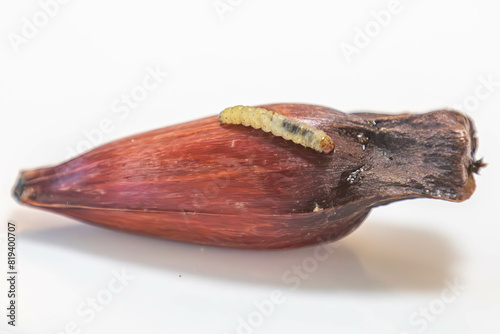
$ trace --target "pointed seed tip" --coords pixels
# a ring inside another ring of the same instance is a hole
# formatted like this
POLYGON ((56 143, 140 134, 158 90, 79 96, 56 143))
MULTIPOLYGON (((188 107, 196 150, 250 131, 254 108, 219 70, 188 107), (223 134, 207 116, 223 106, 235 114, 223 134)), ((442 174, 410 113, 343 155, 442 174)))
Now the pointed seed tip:
POLYGON ((21 197, 24 191, 25 187, 25 181, 22 173, 20 173, 17 181, 14 187, 12 192, 12 196, 19 202, 23 202, 21 200, 21 197))

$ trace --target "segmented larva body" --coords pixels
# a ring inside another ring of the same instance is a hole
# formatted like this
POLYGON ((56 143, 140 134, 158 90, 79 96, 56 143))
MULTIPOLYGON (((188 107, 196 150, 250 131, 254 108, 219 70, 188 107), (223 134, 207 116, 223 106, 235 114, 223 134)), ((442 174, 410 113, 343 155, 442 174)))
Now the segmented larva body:
POLYGON ((240 106, 231 107, 224 109, 219 116, 219 121, 224 124, 241 124, 245 126, 251 126, 256 129, 261 129, 266 132, 272 132, 275 136, 279 136, 287 140, 292 140, 293 142, 326 154, 333 152, 335 146, 332 140, 324 131, 287 117, 266 109, 262 108, 244 106, 240 106))

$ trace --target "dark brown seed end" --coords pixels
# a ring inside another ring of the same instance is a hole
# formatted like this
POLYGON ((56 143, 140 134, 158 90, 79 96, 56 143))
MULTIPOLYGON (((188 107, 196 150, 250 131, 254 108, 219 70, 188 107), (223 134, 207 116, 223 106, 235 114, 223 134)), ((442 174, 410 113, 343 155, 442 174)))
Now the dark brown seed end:
POLYGON ((474 163, 470 166, 470 170, 471 174, 472 172, 479 175, 480 169, 486 167, 488 164, 484 162, 483 163, 483 158, 479 159, 481 160, 474 161, 474 163))

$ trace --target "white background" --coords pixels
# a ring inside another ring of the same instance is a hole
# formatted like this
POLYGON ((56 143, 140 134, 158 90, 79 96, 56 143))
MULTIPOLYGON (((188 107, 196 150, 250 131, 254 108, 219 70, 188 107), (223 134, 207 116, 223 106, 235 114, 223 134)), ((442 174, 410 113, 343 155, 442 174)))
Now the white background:
POLYGON ((8 333, 302 333, 312 330, 316 333, 500 333, 500 226, 498 221, 500 88, 499 6, 493 1, 459 1, 403 0, 381 27, 373 15, 391 6, 389 1, 265 1, 261 0, 147 1, 70 1, 52 8, 52 17, 45 15, 39 1, 0 1, 0 175, 1 271, 6 272, 6 221, 15 221, 18 229, 18 328, 6 326, 7 284, 0 273, 0 330, 8 333), (148 130, 216 114, 225 107, 240 104, 250 105, 281 102, 315 103, 346 111, 422 112, 445 107, 458 107, 474 119, 480 140, 477 158, 484 156, 489 165, 477 179, 477 191, 469 201, 458 203, 424 199, 401 202, 376 209, 357 231, 337 244, 332 254, 301 281, 298 290, 281 280, 283 273, 313 256, 315 247, 281 251, 254 251, 214 248, 155 239, 97 228, 60 216, 18 205, 9 195, 19 170, 62 163, 74 149, 85 148, 88 134, 108 121, 107 133, 94 137, 95 145, 148 130), (76 312, 83 302, 105 293, 114 271, 125 271, 134 278, 90 321, 76 312), (149 69, 169 73, 136 107, 115 112, 123 96, 140 86, 149 69), (283 293, 282 302, 264 316, 255 304, 270 298, 277 289, 283 293), (340 48, 350 44, 357 52, 347 58, 340 48), (367 40, 360 36, 367 28, 370 35, 367 40), (35 30, 26 28, 34 22, 35 30), (451 291, 448 285, 459 284, 451 291))

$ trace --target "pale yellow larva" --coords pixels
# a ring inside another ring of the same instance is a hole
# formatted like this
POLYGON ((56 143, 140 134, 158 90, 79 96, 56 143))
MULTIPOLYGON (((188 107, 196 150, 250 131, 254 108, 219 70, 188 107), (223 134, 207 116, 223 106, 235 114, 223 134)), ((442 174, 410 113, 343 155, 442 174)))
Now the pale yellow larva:
POLYGON ((244 106, 240 106, 231 107, 224 109, 219 116, 219 121, 224 124, 241 124, 245 126, 251 126, 256 129, 261 129, 266 132, 271 132, 276 136, 280 136, 287 140, 292 140, 293 142, 326 154, 333 152, 335 146, 332 140, 324 131, 266 109, 262 108, 244 106))

